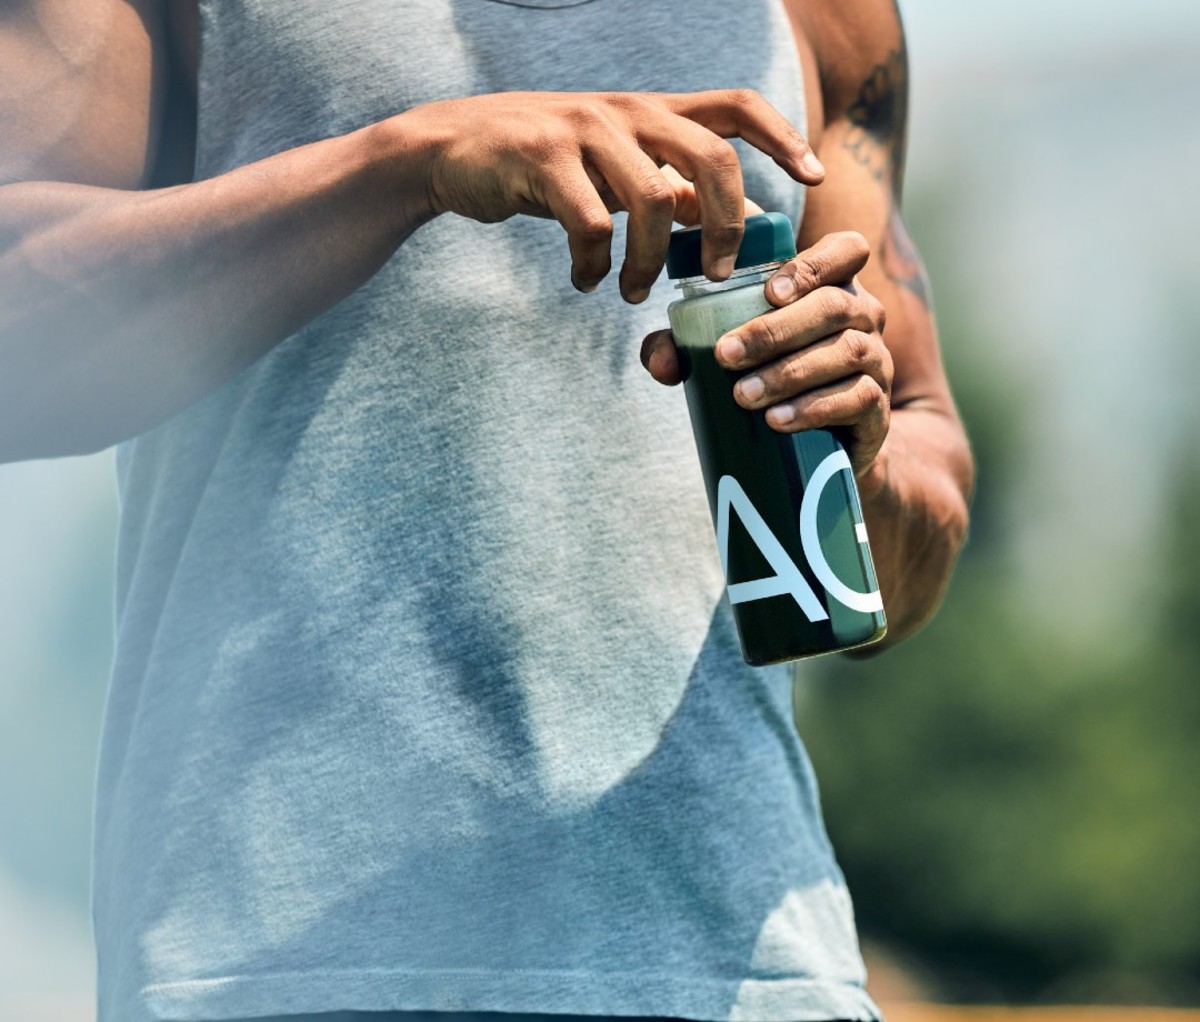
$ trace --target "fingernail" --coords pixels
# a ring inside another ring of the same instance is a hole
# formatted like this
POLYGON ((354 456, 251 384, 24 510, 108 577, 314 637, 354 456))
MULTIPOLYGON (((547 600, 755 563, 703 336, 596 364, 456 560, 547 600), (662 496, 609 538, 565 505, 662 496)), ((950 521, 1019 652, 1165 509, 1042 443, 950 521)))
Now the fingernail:
POLYGON ((801 162, 801 168, 810 175, 817 176, 823 175, 825 172, 823 165, 813 152, 809 152, 803 158, 801 162))
POLYGON ((715 349, 718 360, 724 363, 737 365, 744 358, 746 350, 743 342, 735 335, 728 335, 719 340, 715 349))
POLYGON ((792 297, 796 289, 793 280, 784 273, 773 278, 771 282, 771 288, 773 296, 780 301, 787 301, 792 297))
POLYGON ((721 258, 714 263, 712 272, 715 276, 723 279, 729 277, 733 272, 735 267, 736 257, 731 255, 721 258))
POLYGON ((765 390, 765 385, 761 377, 756 375, 745 378, 738 384, 738 388, 742 396, 747 400, 753 402, 758 400, 763 394, 765 390))
POLYGON ((792 422, 796 417, 795 412, 791 405, 777 405, 767 411, 766 417, 772 425, 783 426, 792 422))
POLYGON ((629 303, 636 304, 643 302, 650 294, 650 289, 639 289, 629 293, 627 300, 629 303))

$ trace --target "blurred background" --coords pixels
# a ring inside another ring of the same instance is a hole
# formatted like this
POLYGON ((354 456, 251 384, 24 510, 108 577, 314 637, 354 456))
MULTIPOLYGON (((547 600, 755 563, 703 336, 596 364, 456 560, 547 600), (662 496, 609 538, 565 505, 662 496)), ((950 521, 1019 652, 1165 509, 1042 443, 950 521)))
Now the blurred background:
MULTIPOLYGON (((805 670, 796 695, 797 722, 817 764, 831 833, 851 885, 872 968, 872 986, 900 1022, 952 1017, 903 1002, 1200 1006, 1200 413, 1193 398, 1200 367, 1200 281, 1197 272, 1200 202, 1193 183, 1200 156, 1200 8, 1194 0, 1143 0, 1137 5, 1020 0, 970 4, 955 0, 903 0, 914 77, 906 213, 930 269, 947 364, 976 449, 980 475, 971 539, 940 617, 920 636, 878 661, 824 661, 805 670)), ((0 1019, 90 1020, 93 961, 87 915, 91 782, 111 648, 115 496, 111 453, 0 467, 0 1019)))

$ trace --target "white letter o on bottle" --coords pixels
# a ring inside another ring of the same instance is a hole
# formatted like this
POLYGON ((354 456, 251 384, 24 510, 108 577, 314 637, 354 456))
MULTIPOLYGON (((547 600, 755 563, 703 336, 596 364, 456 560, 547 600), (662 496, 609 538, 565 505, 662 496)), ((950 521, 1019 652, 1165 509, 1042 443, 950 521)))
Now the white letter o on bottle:
POLYGON ((800 536, 805 555, 814 573, 829 594, 851 609, 864 613, 880 612, 884 608, 879 590, 864 594, 851 589, 838 578, 825 556, 821 544, 818 526, 818 509, 821 496, 830 479, 840 471, 853 472, 846 451, 839 449, 826 457, 809 480, 803 497, 800 514, 800 536))

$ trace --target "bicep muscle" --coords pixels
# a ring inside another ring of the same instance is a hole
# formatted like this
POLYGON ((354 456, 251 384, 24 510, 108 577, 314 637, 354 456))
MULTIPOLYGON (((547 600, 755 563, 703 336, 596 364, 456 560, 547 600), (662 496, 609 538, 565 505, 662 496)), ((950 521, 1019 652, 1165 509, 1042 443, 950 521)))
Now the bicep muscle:
POLYGON ((166 41, 159 4, 146 0, 10 0, 0 5, 0 184, 37 180, 82 183, 121 188, 136 188, 145 185, 154 161, 166 74, 166 41))

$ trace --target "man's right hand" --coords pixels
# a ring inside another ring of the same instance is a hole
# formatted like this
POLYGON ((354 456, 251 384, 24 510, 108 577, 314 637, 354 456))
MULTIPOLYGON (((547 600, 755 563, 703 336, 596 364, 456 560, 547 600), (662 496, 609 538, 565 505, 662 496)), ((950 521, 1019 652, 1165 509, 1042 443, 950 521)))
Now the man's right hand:
POLYGON ((0 0, 0 362, 0 461, 95 451, 152 428, 229 379, 369 279, 422 223, 444 211, 493 222, 520 213, 554 217, 566 227, 576 285, 592 288, 608 271, 612 210, 629 210, 629 240, 620 285, 627 300, 641 300, 664 263, 672 218, 706 227, 705 270, 718 280, 731 270, 744 216, 740 167, 725 137, 739 136, 768 154, 800 182, 817 183, 823 174, 793 126, 756 94, 742 90, 681 95, 508 93, 429 103, 352 132, 291 149, 205 180, 148 190, 168 102, 166 68, 190 69, 195 58, 175 51, 195 34, 168 32, 178 10, 154 0, 0 0))
POLYGON ((684 94, 606 93, 503 93, 440 101, 415 108, 394 120, 429 140, 428 191, 434 212, 452 212, 483 222, 496 222, 520 213, 557 219, 567 231, 573 282, 580 291, 593 291, 611 267, 612 211, 629 212, 626 253, 620 275, 621 294, 632 303, 643 301, 664 264, 673 221, 699 222, 704 229, 702 263, 709 277, 722 280, 731 274, 742 234, 745 206, 740 164, 728 137, 740 137, 770 156, 797 181, 811 185, 821 182, 825 171, 800 133, 765 99, 749 89, 684 94), (664 164, 671 164, 686 181, 662 172, 664 164))

